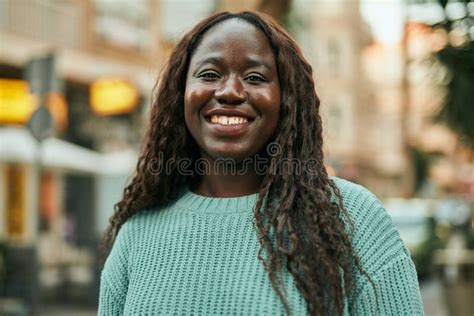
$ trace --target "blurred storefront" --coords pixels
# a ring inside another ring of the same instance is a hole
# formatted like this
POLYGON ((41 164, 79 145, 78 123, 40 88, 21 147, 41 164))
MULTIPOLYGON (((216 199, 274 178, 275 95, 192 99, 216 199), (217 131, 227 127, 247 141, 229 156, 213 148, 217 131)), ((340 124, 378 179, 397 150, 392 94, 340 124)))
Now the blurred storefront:
POLYGON ((0 235, 9 252, 6 257, 7 275, 2 284, 3 296, 19 296, 27 300, 40 300, 57 299, 93 304, 97 296, 97 259, 96 252, 98 237, 105 225, 107 216, 99 210, 106 205, 110 205, 116 197, 105 193, 117 186, 123 186, 136 158, 132 152, 116 153, 112 155, 102 154, 56 138, 47 139, 41 144, 41 148, 26 129, 22 127, 1 127, 0 132, 0 199, 0 235), (25 262, 21 258, 28 258, 28 273, 18 271, 8 264, 25 262), (35 293, 41 293, 41 297, 35 297, 35 293), (40 174, 40 181, 36 178, 40 174))
POLYGON ((90 200, 89 205, 80 212, 69 207, 70 200, 78 201, 77 197, 71 197, 71 191, 64 190, 65 184, 69 182, 73 184, 82 179, 91 183, 98 172, 100 157, 98 153, 58 139, 48 139, 39 147, 36 141, 24 127, 1 127, 0 132, 0 176, 2 184, 0 191, 0 216, 3 220, 0 230, 0 235, 5 243, 7 251, 5 255, 7 275, 3 283, 2 294, 6 296, 18 296, 26 300, 39 300, 37 293, 44 293, 54 285, 59 287, 62 280, 61 276, 53 277, 49 271, 58 271, 65 262, 81 264, 87 273, 93 271, 93 251, 83 248, 84 244, 68 242, 87 234, 93 236, 94 222, 89 220, 89 225, 78 225, 77 218, 82 214, 93 216, 92 197, 93 189, 81 191, 81 199, 90 200), (23 266, 25 262, 32 263, 27 269, 26 278, 21 275, 26 271, 18 271, 16 264, 23 266), (82 249, 82 253, 76 253, 82 249))
POLYGON ((0 110, 0 298, 13 298, 32 312, 40 304, 59 302, 92 306, 96 306, 98 294, 99 270, 97 246, 110 216, 137 158, 136 153, 143 128, 143 119, 161 59, 159 44, 159 34, 154 16, 157 12, 153 1, 134 1, 127 5, 116 6, 107 1, 7 1, 0 1, 0 80, 2 80, 0 110), (46 55, 53 55, 61 85, 59 92, 34 95, 26 75, 30 60, 46 55), (32 113, 41 105, 48 109, 54 120, 55 132, 53 137, 38 144, 26 127, 32 113))

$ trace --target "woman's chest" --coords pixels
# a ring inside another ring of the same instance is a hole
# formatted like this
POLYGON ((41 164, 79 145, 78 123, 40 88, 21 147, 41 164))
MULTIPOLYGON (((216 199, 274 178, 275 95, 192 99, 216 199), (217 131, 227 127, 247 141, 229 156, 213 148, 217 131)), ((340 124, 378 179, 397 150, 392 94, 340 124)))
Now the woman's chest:
MULTIPOLYGON (((196 227, 181 227, 149 236, 148 240, 144 239, 133 256, 124 314, 283 314, 283 307, 272 287, 267 274, 258 258, 259 245, 256 235, 250 227, 230 230, 203 225, 196 227)), ((289 297, 300 310, 304 311, 304 302, 293 285, 289 292, 289 297)))

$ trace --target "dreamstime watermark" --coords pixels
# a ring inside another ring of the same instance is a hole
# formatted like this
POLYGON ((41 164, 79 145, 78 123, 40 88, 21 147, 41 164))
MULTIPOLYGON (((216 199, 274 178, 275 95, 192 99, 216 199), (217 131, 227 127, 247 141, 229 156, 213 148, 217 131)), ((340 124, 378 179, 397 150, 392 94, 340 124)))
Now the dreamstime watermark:
POLYGON ((157 157, 148 162, 147 167, 148 171, 153 175, 177 173, 186 176, 191 176, 195 174, 202 176, 211 174, 230 175, 243 175, 247 173, 252 169, 257 175, 274 174, 300 175, 305 174, 317 176, 319 172, 319 164, 317 160, 313 158, 306 159, 290 158, 277 158, 282 152, 282 148, 277 142, 272 142, 267 145, 266 150, 266 156, 257 154, 252 157, 248 157, 241 161, 237 161, 231 158, 218 158, 212 161, 204 158, 200 158, 195 161, 189 158, 172 158, 164 159, 163 152, 159 152, 157 157))

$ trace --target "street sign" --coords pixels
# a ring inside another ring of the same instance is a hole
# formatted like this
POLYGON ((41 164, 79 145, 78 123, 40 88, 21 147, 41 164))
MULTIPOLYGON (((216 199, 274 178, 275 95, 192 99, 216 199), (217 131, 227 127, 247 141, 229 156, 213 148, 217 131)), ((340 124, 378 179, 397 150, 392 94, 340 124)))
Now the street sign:
POLYGON ((29 61, 26 67, 25 78, 29 83, 31 93, 41 95, 50 92, 59 92, 61 87, 60 86, 60 82, 58 76, 56 75, 55 58, 53 54, 48 55, 34 58, 29 61))
POLYGON ((54 133, 54 123, 53 118, 51 114, 48 109, 44 106, 40 106, 32 115, 27 125, 28 128, 35 139, 40 142, 47 138, 52 136, 54 133))

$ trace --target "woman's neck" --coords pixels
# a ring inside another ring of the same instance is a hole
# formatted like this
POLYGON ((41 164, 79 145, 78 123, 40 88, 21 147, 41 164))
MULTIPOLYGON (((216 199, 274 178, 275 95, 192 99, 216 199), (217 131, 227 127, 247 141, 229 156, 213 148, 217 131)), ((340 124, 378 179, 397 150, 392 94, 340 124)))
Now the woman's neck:
POLYGON ((238 197, 253 194, 259 191, 260 185, 262 178, 255 174, 254 176, 242 175, 204 175, 193 190, 194 193, 205 196, 214 197, 238 197))
MULTIPOLYGON (((210 168, 203 173, 200 179, 195 186, 191 189, 194 193, 205 196, 214 197, 238 197, 253 194, 258 192, 264 176, 258 174, 253 166, 249 165, 244 168, 236 164, 224 166, 217 163, 218 167, 210 168)), ((208 166, 216 166, 215 160, 207 158, 208 166)))

